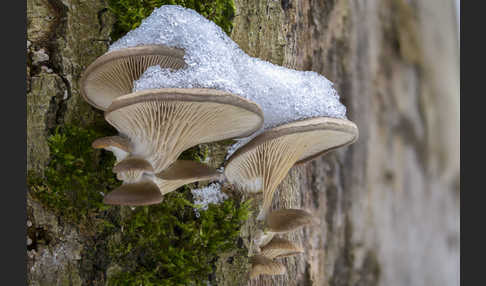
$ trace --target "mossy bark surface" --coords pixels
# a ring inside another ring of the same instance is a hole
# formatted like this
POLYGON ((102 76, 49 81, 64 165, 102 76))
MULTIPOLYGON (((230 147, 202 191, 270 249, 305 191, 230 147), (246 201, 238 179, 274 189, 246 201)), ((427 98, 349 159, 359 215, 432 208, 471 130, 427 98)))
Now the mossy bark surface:
MULTIPOLYGON (((248 266, 245 254, 255 227, 256 211, 242 227, 240 247, 221 255, 209 280, 212 285, 459 285, 459 62, 454 1, 382 0, 356 1, 347 0, 305 1, 237 0, 231 37, 247 54, 281 65, 299 70, 312 70, 323 74, 333 82, 348 110, 348 118, 358 125, 361 137, 355 144, 293 168, 276 192, 273 207, 305 208, 320 217, 320 223, 285 236, 305 246, 305 254, 281 260, 288 268, 287 275, 247 280, 248 266)), ((114 21, 105 0, 27 0, 28 31, 27 102, 27 167, 30 177, 43 178, 50 159, 48 137, 58 125, 69 123, 84 126, 103 123, 103 115, 80 98, 78 82, 83 69, 107 50, 114 21)), ((103 246, 117 240, 117 234, 95 237, 89 225, 72 223, 45 206, 29 193, 27 197, 28 217, 28 285, 105 285, 109 277, 120 271, 119 266, 105 255, 103 246)), ((208 152, 208 163, 217 167, 223 160, 227 143, 201 146, 208 152)), ((260 197, 254 196, 253 202, 256 209, 260 197)))

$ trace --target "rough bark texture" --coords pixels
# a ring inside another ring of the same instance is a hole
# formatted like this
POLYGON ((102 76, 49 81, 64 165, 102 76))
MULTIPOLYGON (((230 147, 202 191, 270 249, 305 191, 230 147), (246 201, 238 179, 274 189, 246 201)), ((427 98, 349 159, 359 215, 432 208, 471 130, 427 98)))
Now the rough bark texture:
MULTIPOLYGON (((323 1, 269 0, 236 0, 237 10, 232 37, 249 55, 299 70, 311 70, 321 73, 334 82, 343 102, 348 108, 348 118, 359 126, 360 139, 353 145, 292 169, 277 191, 273 208, 285 207, 304 208, 317 214, 321 219, 320 223, 288 235, 305 246, 305 254, 282 260, 288 268, 288 274, 277 277, 263 277, 246 281, 246 258, 227 254, 218 261, 215 279, 216 285, 459 285, 459 47, 454 1, 382 0, 327 0, 323 1)), ((28 131, 28 170, 41 176, 49 157, 46 135, 53 127, 64 122, 88 124, 100 116, 80 98, 78 84, 81 72, 97 57, 106 51, 113 19, 106 10, 107 5, 105 0, 28 0, 28 62, 27 73, 28 131)), ((104 277, 88 274, 86 264, 91 262, 104 271, 109 262, 81 261, 81 253, 87 246, 80 232, 44 208, 28 195, 28 237, 34 240, 35 247, 28 247, 28 269, 29 285, 104 285, 104 277)), ((254 221, 253 216, 242 228, 243 241, 248 248, 254 221)))

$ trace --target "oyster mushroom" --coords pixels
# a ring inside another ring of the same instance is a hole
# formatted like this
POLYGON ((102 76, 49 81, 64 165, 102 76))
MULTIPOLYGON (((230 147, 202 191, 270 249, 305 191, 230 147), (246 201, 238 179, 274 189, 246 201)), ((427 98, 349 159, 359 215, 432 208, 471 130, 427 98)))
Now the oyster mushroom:
POLYGON ((231 138, 248 136, 260 128, 263 122, 263 113, 257 104, 223 91, 208 89, 179 89, 169 88, 167 89, 145 90, 129 94, 116 98, 105 112, 105 119, 123 135, 129 138, 134 147, 132 155, 146 159, 152 165, 155 174, 162 172, 174 162, 184 150, 199 144, 223 140, 231 138))
POLYGON ((98 58, 92 63, 88 67, 84 72, 80 81, 80 91, 82 96, 88 103, 96 108, 103 110, 107 109, 115 98, 132 92, 134 80, 138 80, 148 67, 158 65, 164 68, 179 69, 186 66, 184 59, 184 51, 176 48, 172 48, 162 45, 146 45, 142 46, 132 47, 106 53, 98 58))
POLYGON ((261 255, 255 255, 250 258, 250 262, 252 266, 250 272, 250 279, 256 278, 260 275, 282 275, 286 273, 286 267, 281 263, 272 260, 272 259, 265 257, 261 255))
POLYGON ((103 203, 112 205, 141 206, 155 204, 162 202, 163 197, 157 185, 153 181, 148 178, 143 177, 140 181, 133 183, 125 183, 123 184, 106 195, 103 200, 103 203))
POLYGON ((144 173, 153 173, 154 171, 152 166, 149 162, 142 158, 133 156, 130 156, 115 165, 112 171, 117 174, 117 179, 121 180, 127 183, 133 183, 141 180, 144 173))
POLYGON ((194 161, 184 160, 177 160, 169 167, 151 178, 158 186, 163 195, 164 194, 168 193, 184 185, 196 182, 219 180, 222 174, 215 169, 194 161))
POLYGON ((116 162, 119 162, 126 158, 133 151, 132 146, 129 139, 118 136, 110 136, 106 137, 99 138, 92 142, 92 147, 95 149, 104 149, 110 151, 114 154, 116 158, 116 162))
POLYGON ((318 117, 293 122, 270 129, 259 135, 235 152, 230 158, 226 165, 224 173, 229 182, 243 191, 250 192, 263 192, 263 204, 258 219, 263 221, 271 205, 274 193, 280 183, 294 164, 303 162, 340 147, 353 143, 358 138, 358 130, 355 124, 349 120, 323 117, 318 117))
POLYGON ((304 252, 303 248, 290 241, 286 239, 277 237, 273 237, 271 241, 263 247, 262 246, 260 255, 264 256, 271 259, 286 257, 298 254, 304 252))
POLYGON ((296 209, 281 209, 270 212, 266 218, 264 230, 259 230, 255 235, 254 240, 257 246, 261 248, 265 246, 273 239, 275 234, 280 233, 285 233, 293 231, 299 228, 307 225, 312 223, 316 221, 314 217, 308 212, 304 210, 296 209))

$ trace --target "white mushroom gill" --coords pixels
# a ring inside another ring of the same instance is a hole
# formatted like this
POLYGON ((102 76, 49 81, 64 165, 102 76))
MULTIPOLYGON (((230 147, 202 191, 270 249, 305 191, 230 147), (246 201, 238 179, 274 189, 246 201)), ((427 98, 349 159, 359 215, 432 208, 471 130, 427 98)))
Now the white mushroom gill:
POLYGON ((105 119, 121 133, 130 138, 133 143, 134 149, 133 154, 144 158, 153 166, 155 173, 161 172, 174 162, 183 151, 198 144, 216 141, 240 136, 258 129, 262 122, 261 116, 258 112, 259 108, 254 104, 247 101, 243 102, 238 98, 229 94, 210 90, 187 90, 164 89, 138 92, 117 98, 105 114, 105 119), (228 102, 210 101, 215 96, 228 102))
POLYGON ((280 183, 286 176, 290 169, 301 156, 305 150, 306 144, 301 136, 293 135, 295 136, 289 136, 277 138, 266 142, 260 145, 253 150, 235 158, 225 170, 229 182, 235 185, 240 189, 244 191, 253 192, 263 191, 263 200, 262 209, 258 217, 259 220, 263 220, 271 205, 274 193, 280 183), (260 185, 262 189, 257 189, 260 185))

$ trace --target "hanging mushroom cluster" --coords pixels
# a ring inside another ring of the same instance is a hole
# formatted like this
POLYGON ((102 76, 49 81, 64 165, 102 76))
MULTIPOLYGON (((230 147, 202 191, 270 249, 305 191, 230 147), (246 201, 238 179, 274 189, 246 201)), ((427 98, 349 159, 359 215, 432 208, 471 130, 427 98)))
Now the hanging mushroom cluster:
POLYGON ((261 210, 257 219, 265 222, 264 229, 259 231, 254 241, 261 252, 251 258, 252 269, 249 277, 254 278, 261 274, 274 275, 284 274, 286 270, 283 264, 273 261, 273 259, 297 254, 303 252, 302 248, 295 245, 291 242, 274 236, 275 234, 289 232, 312 222, 312 217, 307 211, 296 209, 281 209, 269 213, 274 193, 277 187, 285 177, 293 165, 305 162, 337 148, 353 143, 358 138, 358 130, 355 124, 349 120, 324 117, 318 117, 284 124, 266 131, 253 139, 235 152, 230 158, 226 165, 224 173, 229 182, 243 191, 251 193, 263 192, 263 199, 261 210))
POLYGON ((160 203, 163 199, 163 195, 172 191, 183 185, 194 182, 220 179, 222 174, 216 170, 197 162, 176 160, 182 152, 196 145, 250 135, 263 125, 263 113, 258 105, 239 96, 218 90, 208 89, 161 88, 132 92, 134 80, 137 80, 148 67, 156 65, 173 70, 185 67, 182 50, 159 45, 146 45, 114 51, 101 56, 86 69, 80 81, 82 97, 91 105, 104 111, 106 121, 118 130, 119 135, 97 139, 92 145, 95 148, 102 148, 113 152, 116 157, 116 164, 113 169, 118 179, 124 181, 121 186, 107 194, 104 198, 105 204, 138 206, 160 203))
POLYGON ((258 251, 250 259, 252 266, 250 277, 254 278, 261 274, 280 275, 286 272, 286 267, 275 259, 303 253, 303 247, 276 235, 290 232, 311 223, 314 219, 307 211, 296 209, 270 210, 274 193, 293 165, 305 162, 336 148, 353 143, 358 138, 358 129, 352 121, 327 117, 317 117, 292 122, 267 130, 236 151, 229 159, 223 173, 200 163, 177 159, 182 152, 198 144, 249 136, 261 128, 263 124, 263 113, 259 105, 244 98, 230 93, 214 89, 172 88, 149 89, 133 92, 133 82, 139 78, 148 67, 156 65, 173 70, 185 67, 184 51, 160 45, 147 45, 113 51, 101 56, 88 67, 81 79, 81 94, 87 102, 96 108, 103 110, 106 121, 118 130, 119 135, 101 138, 94 141, 92 147, 113 152, 117 159, 113 171, 124 184, 104 196, 104 204, 139 206, 160 203, 164 195, 183 185, 194 182, 226 179, 231 184, 242 191, 250 193, 263 192, 263 200, 258 218, 263 226, 253 237, 258 251))

